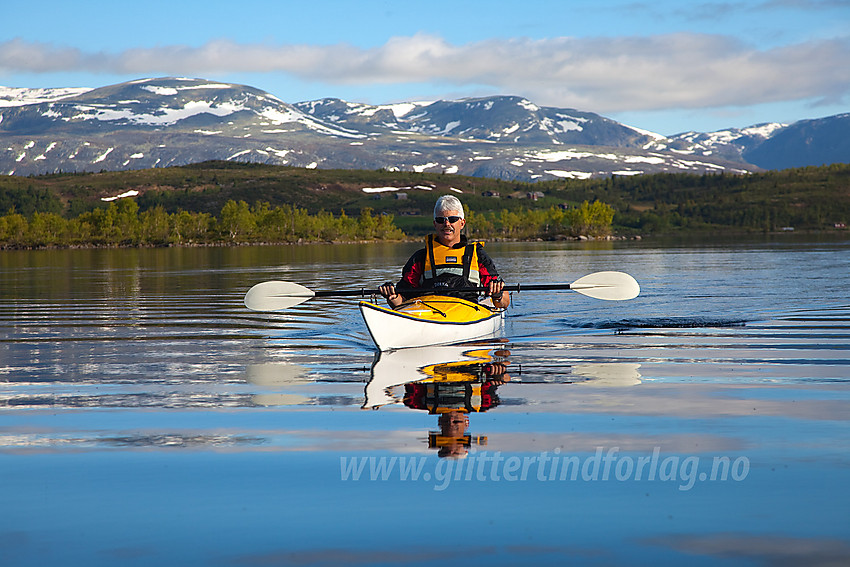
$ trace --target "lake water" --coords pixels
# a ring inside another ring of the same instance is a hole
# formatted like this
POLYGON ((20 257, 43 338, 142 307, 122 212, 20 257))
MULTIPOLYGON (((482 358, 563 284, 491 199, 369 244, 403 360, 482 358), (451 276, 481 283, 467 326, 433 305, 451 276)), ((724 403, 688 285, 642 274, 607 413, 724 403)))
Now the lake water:
POLYGON ((478 344, 377 355, 352 300, 315 299, 276 315, 249 312, 241 301, 252 284, 277 278, 319 289, 352 289, 393 280, 416 244, 300 246, 140 250, 0 251, 0 565, 256 565, 427 564, 486 565, 545 564, 850 565, 850 241, 789 237, 741 242, 488 243, 487 247, 508 283, 569 282, 594 271, 619 270, 632 274, 643 287, 638 299, 608 303, 568 292, 514 294, 503 338, 478 344))

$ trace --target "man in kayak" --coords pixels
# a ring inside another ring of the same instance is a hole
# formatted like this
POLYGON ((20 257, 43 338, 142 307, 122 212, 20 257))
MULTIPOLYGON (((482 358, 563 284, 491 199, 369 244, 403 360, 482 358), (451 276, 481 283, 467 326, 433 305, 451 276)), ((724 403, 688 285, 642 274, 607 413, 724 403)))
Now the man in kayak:
POLYGON ((467 237, 460 233, 466 224, 462 203, 453 195, 444 195, 437 199, 434 211, 434 226, 436 234, 429 235, 425 247, 412 255, 402 270, 402 279, 396 284, 388 283, 380 286, 379 290, 391 307, 396 308, 406 300, 418 295, 417 288, 440 288, 440 295, 456 296, 473 301, 477 300, 478 292, 462 290, 473 287, 486 287, 495 307, 506 308, 510 305, 510 295, 504 292, 504 283, 500 278, 492 260, 485 252, 481 242, 468 242, 467 237))

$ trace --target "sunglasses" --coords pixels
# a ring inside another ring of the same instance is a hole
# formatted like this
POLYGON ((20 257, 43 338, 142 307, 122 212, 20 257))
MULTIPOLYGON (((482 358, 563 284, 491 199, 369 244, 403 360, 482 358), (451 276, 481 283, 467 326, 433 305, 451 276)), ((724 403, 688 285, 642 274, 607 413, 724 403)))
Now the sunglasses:
POLYGON ((448 219, 448 222, 453 224, 459 221, 463 217, 457 216, 450 216, 446 217, 438 216, 433 219, 438 224, 444 224, 448 219))

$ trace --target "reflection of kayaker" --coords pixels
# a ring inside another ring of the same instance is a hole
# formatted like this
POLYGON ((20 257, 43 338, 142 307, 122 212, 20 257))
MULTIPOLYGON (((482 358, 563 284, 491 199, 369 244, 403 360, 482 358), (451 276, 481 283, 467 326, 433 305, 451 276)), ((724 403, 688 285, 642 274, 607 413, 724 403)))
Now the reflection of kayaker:
POLYGON ((488 344, 434 347, 383 352, 378 354, 372 367, 371 378, 365 389, 366 398, 362 407, 376 409, 384 405, 401 402, 410 409, 421 409, 438 416, 439 431, 429 432, 429 447, 436 449, 441 457, 462 458, 473 444, 486 444, 487 437, 468 434, 469 412, 484 412, 499 404, 497 387, 511 379, 507 373, 509 352, 500 343, 488 344), (404 388, 402 399, 398 399, 391 391, 402 384, 404 388))
POLYGON ((430 414, 440 414, 453 411, 472 412, 484 412, 498 405, 499 399, 496 390, 502 384, 510 380, 506 372, 506 364, 501 362, 487 364, 473 363, 462 366, 452 366, 446 365, 434 368, 434 378, 405 384, 404 404, 412 409, 428 410, 430 414))
POLYGON ((439 432, 429 432, 429 447, 438 450, 439 457, 464 458, 472 444, 483 445, 487 443, 487 437, 471 435, 466 431, 469 425, 469 413, 486 411, 498 405, 499 399, 496 391, 498 386, 510 380, 507 370, 507 362, 501 361, 486 364, 475 363, 435 365, 425 370, 433 374, 432 378, 417 382, 405 384, 405 394, 402 402, 409 408, 426 410, 431 414, 439 415, 438 420, 439 432))
POLYGON ((472 436, 466 432, 469 425, 469 415, 460 411, 452 411, 440 415, 438 419, 439 432, 429 432, 429 448, 438 449, 438 456, 442 458, 451 458, 458 459, 466 456, 470 447, 474 444, 479 445, 486 445, 488 439, 483 436, 472 436))
POLYGON ((448 373, 458 373, 457 379, 476 380, 476 375, 465 370, 464 366, 474 362, 482 365, 494 362, 494 354, 500 350, 493 351, 493 343, 476 347, 471 345, 463 346, 445 346, 414 348, 380 352, 376 356, 372 366, 370 379, 365 388, 364 409, 375 409, 388 404, 401 403, 401 397, 393 390, 404 384, 426 380, 431 381, 440 379, 440 374, 445 380, 448 373))

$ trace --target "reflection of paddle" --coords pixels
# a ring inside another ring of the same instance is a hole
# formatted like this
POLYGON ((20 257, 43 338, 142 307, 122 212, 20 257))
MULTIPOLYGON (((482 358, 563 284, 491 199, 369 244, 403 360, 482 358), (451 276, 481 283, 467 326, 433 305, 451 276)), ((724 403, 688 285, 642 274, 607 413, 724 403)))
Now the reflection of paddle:
MULTIPOLYGON (((315 297, 331 297, 379 295, 379 291, 375 289, 343 290, 332 290, 314 291, 296 283, 281 281, 267 281, 255 285, 247 292, 244 301, 247 308, 257 311, 277 311, 297 305, 315 297)), ((636 297, 640 291, 637 281, 629 274, 613 271, 606 271, 589 274, 569 284, 560 283, 550 284, 521 284, 505 285, 504 290, 518 292, 529 291, 572 290, 590 297, 606 300, 627 300, 636 297)), ((446 288, 416 288, 415 293, 438 293, 445 292, 446 288)), ((487 292, 487 287, 464 288, 464 291, 487 292)))

